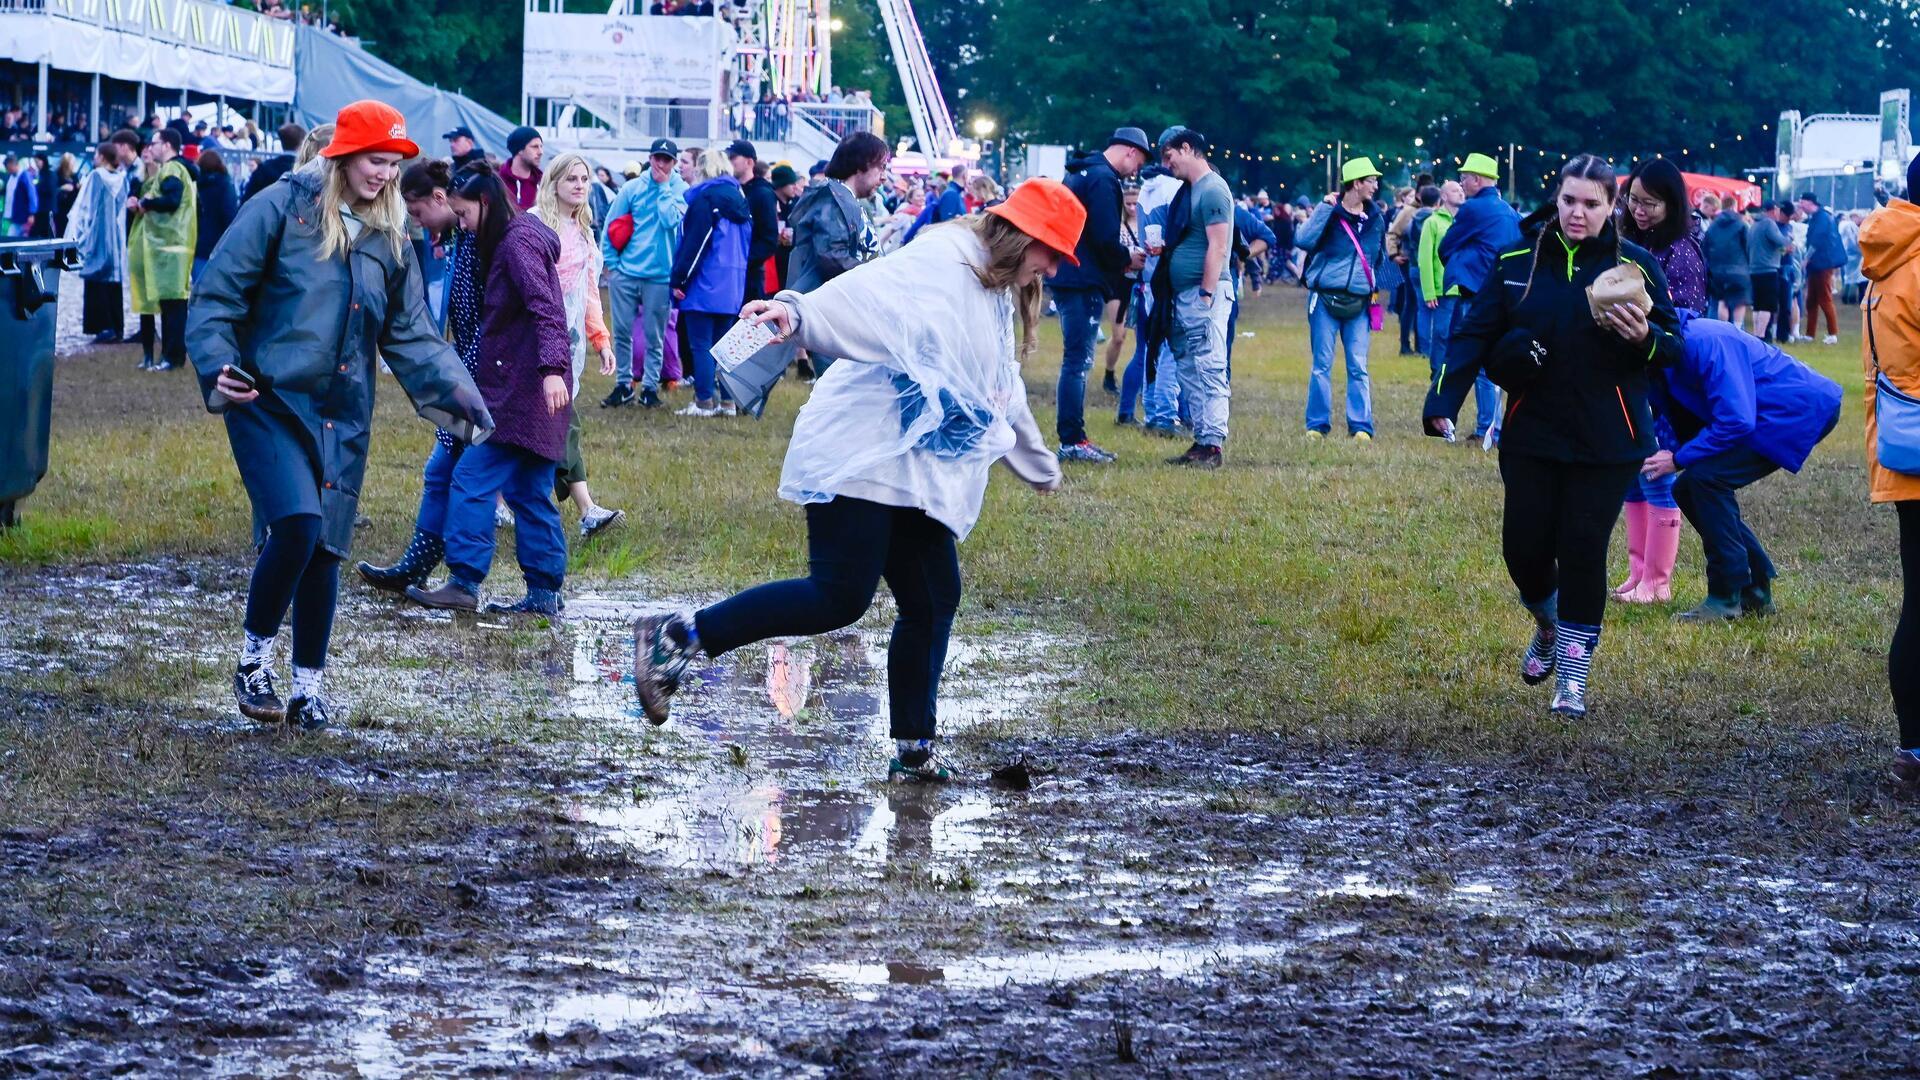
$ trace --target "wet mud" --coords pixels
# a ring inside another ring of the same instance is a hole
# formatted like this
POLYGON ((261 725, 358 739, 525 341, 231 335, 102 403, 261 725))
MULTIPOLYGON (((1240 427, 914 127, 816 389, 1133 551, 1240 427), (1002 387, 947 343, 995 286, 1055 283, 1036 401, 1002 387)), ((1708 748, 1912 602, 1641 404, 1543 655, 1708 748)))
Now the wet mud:
POLYGON ((1914 1025, 1920 942, 1912 805, 1868 802, 1813 823, 1757 801, 1723 771, 1676 791, 1508 762, 1426 760, 1250 736, 1061 736, 1047 722, 1049 702, 1083 691, 1074 641, 1038 627, 965 618, 949 664, 941 722, 961 775, 943 786, 886 783, 885 612, 846 634, 749 648, 700 670, 667 728, 652 730, 632 702, 630 618, 685 602, 621 589, 578 593, 555 625, 420 615, 346 585, 334 676, 348 719, 340 731, 301 737, 232 720, 223 682, 245 577, 225 567, 173 564, 0 574, 0 1034, 0 1075, 144 1073, 238 1076, 645 1075, 1888 1075, 1920 1069, 1914 1025))

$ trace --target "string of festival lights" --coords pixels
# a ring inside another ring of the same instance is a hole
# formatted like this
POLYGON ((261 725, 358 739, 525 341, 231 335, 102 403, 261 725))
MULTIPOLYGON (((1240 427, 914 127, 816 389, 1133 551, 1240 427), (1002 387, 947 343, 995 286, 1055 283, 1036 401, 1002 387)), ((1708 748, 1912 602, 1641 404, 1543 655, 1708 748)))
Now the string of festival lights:
MULTIPOLYGON (((1445 168, 1445 162, 1432 156, 1380 153, 1369 153, 1362 149, 1327 142, 1318 150, 1283 152, 1252 152, 1223 147, 1218 152, 1224 159, 1249 163, 1336 165, 1360 156, 1370 157, 1379 168, 1445 168)), ((1565 161, 1576 153, 1513 144, 1500 146, 1496 159, 1504 164, 1509 160, 1508 149, 1512 151, 1513 171, 1520 176, 1530 173, 1541 160, 1565 161)), ((1637 164, 1644 159, 1664 157, 1692 160, 1697 156, 1693 147, 1683 146, 1675 153, 1645 152, 1626 156, 1608 155, 1605 159, 1612 164, 1637 164)), ((1731 140, 1716 138, 1708 141, 1703 154, 1716 154, 1722 141, 1729 142, 1729 150, 1756 145, 1747 143, 1743 133, 1736 133, 1731 140)), ((1543 181, 1551 182, 1555 169, 1547 169, 1538 174, 1543 181)), ((1743 169, 1736 171, 1750 182, 1758 182, 1755 175, 1743 169)), ((1452 156, 1452 164, 1456 167, 1463 163, 1465 154, 1452 156)), ((1772 124, 1761 124, 1761 131, 1772 132, 1772 124)), ((1415 138, 1415 148, 1419 148, 1424 140, 1415 138)), ((1286 184, 1275 184, 1284 191, 1286 184)))

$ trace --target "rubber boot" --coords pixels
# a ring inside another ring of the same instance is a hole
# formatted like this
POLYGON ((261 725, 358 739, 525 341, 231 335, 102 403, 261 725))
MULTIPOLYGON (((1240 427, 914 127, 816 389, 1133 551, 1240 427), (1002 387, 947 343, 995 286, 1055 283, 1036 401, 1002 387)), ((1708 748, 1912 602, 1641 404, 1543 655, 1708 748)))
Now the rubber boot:
POLYGON ((1722 596, 1709 593, 1698 606, 1674 616, 1676 621, 1692 623, 1704 623, 1730 621, 1740 618, 1742 612, 1741 597, 1737 594, 1730 594, 1722 596))
POLYGON ((1552 713, 1572 718, 1583 718, 1587 712, 1587 695, 1591 662, 1601 633, 1601 627, 1561 622, 1556 629, 1556 690, 1551 706, 1552 713))
POLYGON ((1536 604, 1523 604, 1536 620, 1536 631, 1523 655, 1521 671, 1523 681, 1529 685, 1538 685, 1553 675, 1555 668, 1555 646, 1557 638, 1557 593, 1536 604))
POLYGON ((1643 501, 1625 503, 1625 514, 1627 525, 1627 545, 1629 561, 1629 577, 1613 590, 1614 599, 1622 599, 1639 585, 1644 573, 1649 517, 1649 504, 1643 501))
POLYGON ((1650 507, 1645 553, 1641 580, 1634 590, 1620 597, 1623 602, 1637 604, 1665 603, 1671 601, 1671 582, 1679 546, 1682 517, 1680 510, 1650 507))
POLYGON ((397 562, 387 567, 377 567, 365 561, 359 562, 355 569, 369 585, 380 590, 403 593, 410 586, 423 586, 444 555, 445 546, 441 536, 416 529, 410 544, 397 562))

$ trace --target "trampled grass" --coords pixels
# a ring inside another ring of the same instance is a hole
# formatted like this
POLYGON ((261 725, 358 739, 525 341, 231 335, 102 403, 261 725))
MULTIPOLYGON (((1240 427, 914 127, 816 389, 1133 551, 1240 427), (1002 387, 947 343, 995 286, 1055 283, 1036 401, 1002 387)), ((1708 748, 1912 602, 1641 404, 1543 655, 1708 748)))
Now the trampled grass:
MULTIPOLYGON (((1371 445, 1302 439, 1307 347, 1298 292, 1283 288, 1251 300, 1242 315, 1228 467, 1208 475, 1170 468, 1161 460, 1182 447, 1113 427, 1108 397, 1090 393, 1093 437, 1121 455, 1112 467, 1071 467, 1066 491, 1043 499, 1002 473, 994 480, 980 527, 961 551, 968 586, 962 628, 1018 617, 1071 625, 1087 642, 1084 679, 1036 723, 1076 730, 1167 729, 1275 730, 1304 739, 1537 759, 1657 777, 1664 765, 1735 753, 1858 768, 1891 731, 1883 653, 1900 594, 1892 521, 1866 504, 1857 341, 1797 353, 1849 388, 1841 424, 1800 475, 1766 479, 1742 501, 1781 568, 1776 619, 1708 629, 1676 626, 1668 616, 1704 590, 1697 536, 1685 532, 1674 609, 1613 609, 1595 666, 1595 713, 1581 725, 1544 719, 1545 693, 1521 686, 1512 669, 1528 629, 1498 555, 1500 492, 1493 456, 1423 438, 1416 422, 1427 366, 1378 336, 1372 366, 1379 438, 1371 445)), ((171 553, 250 562, 248 506, 219 422, 201 410, 185 376, 136 373, 130 350, 114 348, 62 361, 57 378, 51 475, 22 507, 26 527, 0 535, 0 563, 31 564, 144 560, 171 553)), ((675 592, 743 586, 804 567, 803 515, 773 493, 802 386, 782 384, 764 420, 704 420, 594 407, 608 380, 586 379, 586 450, 597 498, 632 515, 624 532, 573 555, 575 581, 637 575, 675 592)), ((405 542, 431 433, 391 383, 383 386, 356 556, 388 558, 405 542)), ((1050 431, 1059 334, 1054 326, 1027 371, 1035 412, 1050 431)), ((502 588, 518 586, 505 543, 495 569, 502 588)))

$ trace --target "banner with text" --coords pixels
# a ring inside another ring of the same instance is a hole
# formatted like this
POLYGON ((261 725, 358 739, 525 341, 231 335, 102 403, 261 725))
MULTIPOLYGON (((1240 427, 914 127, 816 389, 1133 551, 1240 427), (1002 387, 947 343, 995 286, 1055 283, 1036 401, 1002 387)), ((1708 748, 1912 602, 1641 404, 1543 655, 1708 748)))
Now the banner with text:
POLYGON ((688 16, 621 16, 526 13, 522 93, 535 98, 666 99, 709 101, 718 95, 727 57, 736 42, 733 28, 720 18, 688 16))

